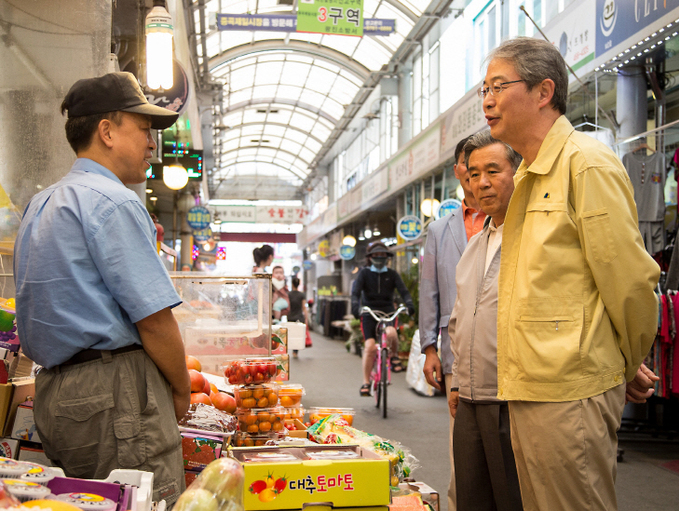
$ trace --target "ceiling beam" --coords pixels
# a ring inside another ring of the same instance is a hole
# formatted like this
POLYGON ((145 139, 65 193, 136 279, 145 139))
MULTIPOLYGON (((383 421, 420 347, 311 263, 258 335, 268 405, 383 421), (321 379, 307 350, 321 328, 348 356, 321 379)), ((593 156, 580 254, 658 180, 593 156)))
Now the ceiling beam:
POLYGON ((231 61, 246 56, 253 56, 259 53, 288 53, 292 52, 306 54, 333 64, 354 75, 363 82, 370 76, 370 70, 358 61, 341 52, 331 48, 301 41, 291 40, 286 44, 283 39, 262 40, 252 44, 246 44, 231 48, 210 59, 208 66, 213 76, 218 77, 217 68, 227 64, 231 61))
POLYGON ((221 114, 223 116, 231 112, 246 108, 250 106, 277 104, 292 106, 315 114, 325 119, 334 125, 338 124, 338 120, 331 116, 320 108, 303 102, 284 98, 263 98, 259 99, 252 99, 237 103, 222 109, 221 114))
MULTIPOLYGON (((261 122, 252 122, 240 124, 231 128, 230 126, 228 130, 223 128, 222 127, 223 131, 227 132, 231 129, 239 129, 247 127, 256 126, 275 126, 284 128, 292 130, 303 134, 307 136, 322 145, 324 142, 312 134, 302 129, 292 125, 282 123, 274 122, 263 121, 261 122)), ((260 134, 264 136, 264 133, 260 134)), ((257 135, 251 135, 256 137, 257 135)), ((269 135, 272 136, 277 136, 275 135, 269 135)))

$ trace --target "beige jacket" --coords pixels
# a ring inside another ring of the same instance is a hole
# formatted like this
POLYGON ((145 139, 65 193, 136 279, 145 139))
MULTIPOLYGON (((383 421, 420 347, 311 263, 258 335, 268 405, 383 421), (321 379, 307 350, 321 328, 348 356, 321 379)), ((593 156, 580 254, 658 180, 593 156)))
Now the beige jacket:
POLYGON ((633 378, 656 336, 658 308, 654 290, 659 277, 659 267, 646 252, 640 235, 631 182, 619 159, 606 146, 573 128, 562 115, 552 127, 542 144, 535 161, 528 168, 523 161, 515 176, 515 189, 505 218, 499 286, 498 317, 498 398, 505 400, 545 401, 560 402, 592 397, 633 378))

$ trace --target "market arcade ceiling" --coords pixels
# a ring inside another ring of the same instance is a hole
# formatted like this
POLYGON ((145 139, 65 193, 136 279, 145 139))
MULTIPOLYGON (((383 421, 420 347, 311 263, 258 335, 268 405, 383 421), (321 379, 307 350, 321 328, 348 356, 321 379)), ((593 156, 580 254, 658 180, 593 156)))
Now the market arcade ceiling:
POLYGON ((341 121, 346 121, 347 109, 361 88, 368 85, 372 73, 381 70, 397 51, 429 5, 429 0, 364 0, 364 18, 394 19, 396 30, 388 36, 371 36, 357 37, 297 32, 244 31, 218 30, 215 22, 216 14, 294 14, 296 9, 291 0, 192 0, 191 5, 195 23, 195 50, 200 68, 209 72, 210 82, 224 84, 214 110, 213 150, 216 169, 211 176, 211 198, 274 198, 276 190, 294 191, 298 199, 315 166, 315 159, 341 121))

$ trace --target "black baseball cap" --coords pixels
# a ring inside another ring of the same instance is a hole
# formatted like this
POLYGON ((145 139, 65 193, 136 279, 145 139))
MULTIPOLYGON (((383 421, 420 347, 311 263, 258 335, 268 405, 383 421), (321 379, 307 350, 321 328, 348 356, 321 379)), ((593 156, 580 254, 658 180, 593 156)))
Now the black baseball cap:
POLYGON ((117 72, 98 77, 78 80, 70 89, 62 104, 62 111, 67 109, 69 118, 100 114, 117 111, 136 113, 150 116, 153 129, 167 129, 175 123, 179 115, 167 109, 150 104, 143 93, 137 80, 133 74, 128 72, 117 72))

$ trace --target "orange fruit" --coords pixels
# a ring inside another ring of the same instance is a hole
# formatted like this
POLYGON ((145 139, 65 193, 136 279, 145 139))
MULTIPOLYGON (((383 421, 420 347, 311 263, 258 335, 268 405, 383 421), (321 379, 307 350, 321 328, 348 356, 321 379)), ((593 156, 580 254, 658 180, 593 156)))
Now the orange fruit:
POLYGON ((265 408, 268 406, 269 402, 268 398, 264 397, 261 397, 257 402, 257 407, 261 408, 265 408))
POLYGON ((249 426, 250 425, 256 424, 258 419, 257 415, 253 414, 249 414, 245 416, 244 420, 245 424, 249 426))
POLYGON ((259 425, 259 431, 265 433, 270 431, 272 427, 272 424, 269 422, 260 422, 259 425))
POLYGON ((252 394, 254 398, 258 400, 264 396, 264 389, 262 388, 256 388, 258 389, 254 389, 252 394))
POLYGON ((281 406, 286 407, 290 407, 294 404, 293 399, 289 396, 281 396, 280 398, 280 402, 281 406))
POLYGON ((185 357, 187 369, 193 369, 199 372, 203 371, 202 370, 202 366, 200 362, 197 358, 194 357, 189 355, 185 357))
POLYGON ((257 424, 252 424, 247 426, 247 432, 252 434, 254 433, 258 433, 259 429, 257 424))
POLYGON ((210 399, 206 394, 202 393, 192 393, 190 399, 190 403, 192 404, 197 403, 201 403, 212 406, 212 403, 210 399))
POLYGON ((278 401, 278 396, 274 393, 273 393, 268 396, 268 406, 272 407, 276 405, 278 401))

